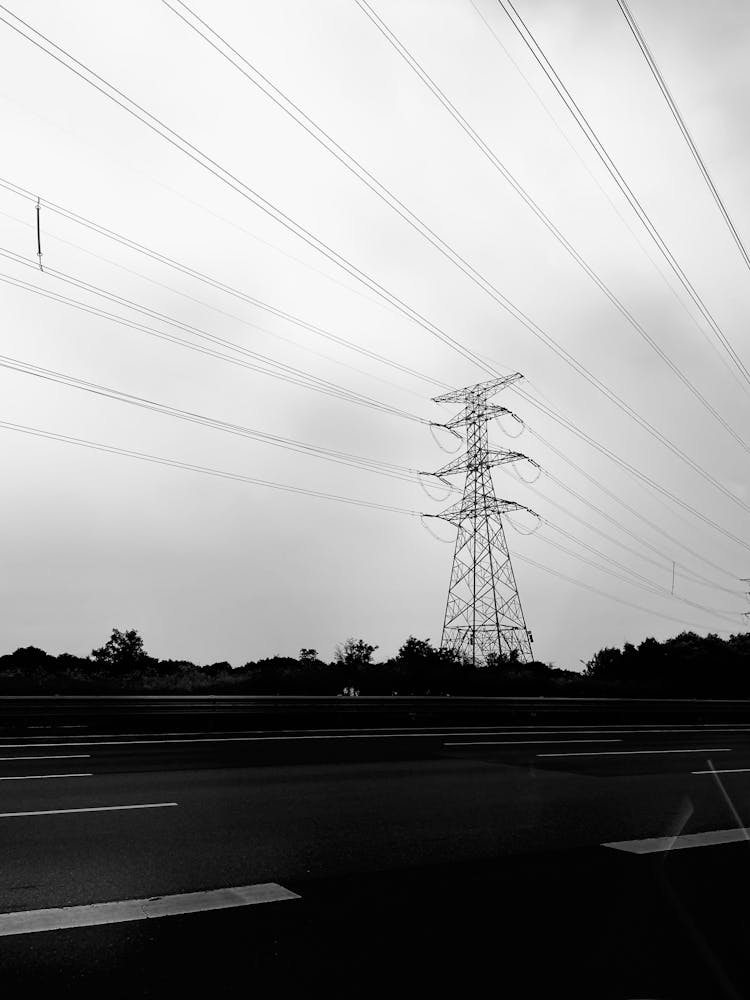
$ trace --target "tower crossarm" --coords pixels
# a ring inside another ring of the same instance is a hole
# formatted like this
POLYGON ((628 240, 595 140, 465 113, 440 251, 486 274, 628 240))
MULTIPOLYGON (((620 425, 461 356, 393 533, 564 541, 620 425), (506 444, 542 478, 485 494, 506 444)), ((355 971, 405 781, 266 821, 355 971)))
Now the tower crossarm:
POLYGON ((487 468, 524 460, 536 464, 524 454, 500 448, 490 448, 478 459, 469 454, 465 454, 448 463, 440 469, 433 473, 422 473, 439 477, 474 471, 480 465, 487 468))
MULTIPOLYGON (((494 417, 499 417, 505 415, 509 415, 516 420, 521 422, 514 412, 506 407, 494 404, 486 404, 482 410, 482 416, 488 420, 494 417)), ((443 427, 449 430, 468 425, 472 420, 472 416, 464 410, 448 421, 444 423, 435 423, 432 425, 443 427)))
POLYGON ((485 400, 507 386, 523 378, 522 373, 515 373, 508 376, 498 378, 474 385, 451 391, 433 398, 433 402, 440 403, 454 403, 467 402, 471 400, 485 400))
MULTIPOLYGON (((480 510, 480 505, 476 504, 477 510, 473 509, 475 505, 465 498, 438 514, 425 514, 421 516, 441 519, 458 526, 465 519, 476 516, 480 510)), ((505 514, 509 512, 520 511, 528 513, 537 518, 540 516, 532 509, 516 502, 495 498, 492 502, 481 504, 481 513, 505 514)))

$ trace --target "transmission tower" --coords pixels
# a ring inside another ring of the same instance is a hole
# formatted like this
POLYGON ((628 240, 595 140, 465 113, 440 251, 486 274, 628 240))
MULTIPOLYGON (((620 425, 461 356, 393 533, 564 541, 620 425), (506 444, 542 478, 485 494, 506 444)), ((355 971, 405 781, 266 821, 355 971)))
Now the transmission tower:
POLYGON ((532 637, 526 626, 503 527, 502 515, 510 511, 529 509, 515 502, 497 499, 491 475, 493 466, 529 459, 520 453, 489 446, 487 425, 490 419, 511 412, 505 408, 488 402, 499 391, 522 377, 517 373, 444 394, 432 400, 438 403, 464 403, 463 411, 442 426, 455 433, 457 427, 466 427, 466 452, 431 475, 441 478, 466 473, 462 500, 436 516, 458 528, 443 628, 441 646, 467 658, 475 665, 513 655, 523 662, 532 661, 532 637))
MULTIPOLYGON (((747 612, 742 612, 742 617, 750 624, 750 611, 745 611, 747 612)), ((750 586, 750 578, 742 578, 740 581, 750 586)), ((750 600, 750 589, 746 593, 747 598, 750 600)))

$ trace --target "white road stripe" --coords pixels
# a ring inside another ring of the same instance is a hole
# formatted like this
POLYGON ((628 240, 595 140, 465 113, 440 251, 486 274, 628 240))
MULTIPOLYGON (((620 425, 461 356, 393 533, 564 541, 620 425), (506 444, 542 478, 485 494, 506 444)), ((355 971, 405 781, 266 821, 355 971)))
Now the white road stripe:
POLYGON ((202 912, 300 898, 297 894, 275 883, 262 884, 164 896, 58 908, 14 912, 0 914, 0 936, 5 936, 157 918, 174 915, 202 912))
MULTIPOLYGON (((245 735, 267 740, 279 739, 374 738, 396 738, 402 736, 513 736, 590 735, 669 734, 692 735, 743 733, 750 732, 750 727, 706 726, 666 728, 634 728, 612 727, 579 728, 575 727, 541 729, 537 728, 505 729, 500 726, 479 727, 446 727, 435 729, 415 727, 410 729, 356 730, 313 730, 295 731, 283 730, 272 733, 254 730, 235 730, 213 731, 213 736, 233 735, 238 738, 245 735)), ((0 736, 0 750, 20 747, 29 748, 42 748, 46 746, 59 746, 70 747, 96 745, 110 745, 105 743, 82 742, 82 737, 86 736, 88 741, 111 739, 115 743, 125 742, 125 738, 141 736, 145 737, 186 736, 208 739, 212 731, 177 731, 176 732, 138 733, 85 734, 70 737, 65 743, 6 743, 2 741, 14 738, 9 736, 0 736)), ((49 735, 25 738, 32 740, 51 740, 49 735)), ((166 742, 152 739, 151 742, 166 742)))
POLYGON ((59 773, 57 774, 44 774, 26 775, 4 776, 0 776, 0 781, 30 780, 54 778, 76 778, 93 776, 92 773, 59 773))
POLYGON ((716 748, 700 749, 678 749, 656 750, 614 751, 588 752, 577 752, 547 753, 537 754, 538 757, 560 757, 583 756, 622 755, 662 754, 687 753, 702 753, 731 752, 733 748, 716 748))
POLYGON ((39 816, 117 811, 161 808, 178 806, 177 802, 157 803, 109 806, 103 807, 90 807, 29 811, 0 813, 0 818, 30 817, 39 816))
POLYGON ((90 758, 91 754, 76 754, 74 755, 48 755, 44 756, 40 755, 8 757, 0 757, 0 761, 14 761, 37 760, 68 759, 86 759, 90 758))
POLYGON ((683 849, 706 846, 711 846, 737 842, 750 839, 750 831, 747 827, 694 834, 681 835, 676 837, 666 837, 605 843, 601 846, 636 854, 646 854, 664 852, 675 849, 683 849))
POLYGON ((440 737, 456 735, 454 733, 438 732, 424 733, 326 735, 282 736, 207 737, 203 738, 120 740, 108 741, 85 741, 58 743, 30 744, 4 744, 1 749, 67 747, 152 745, 219 743, 252 742, 282 742, 312 740, 325 740, 388 739, 440 737))
POLYGON ((473 741, 445 742, 444 746, 479 746, 488 745, 505 746, 528 745, 556 745, 576 743, 576 744, 587 743, 607 743, 622 742, 622 739, 576 739, 572 740, 566 739, 556 740, 551 740, 498 741, 492 740, 473 741))
MULTIPOLYGON (((507 729, 500 726, 478 727, 444 727, 438 730, 425 727, 414 727, 410 729, 354 730, 327 729, 296 731, 283 730, 272 733, 254 730, 235 730, 213 731, 213 736, 232 735, 238 738, 245 735, 264 740, 285 739, 289 740, 339 738, 381 738, 477 735, 477 736, 586 735, 670 734, 693 735, 740 733, 750 732, 750 727, 706 726, 667 728, 634 728, 612 727, 580 728, 574 727, 541 729, 537 728, 507 729)), ((42 748, 46 746, 59 746, 70 747, 96 745, 112 745, 125 742, 125 738, 140 736, 146 737, 183 736, 199 737, 194 742, 207 741, 211 732, 191 731, 175 731, 177 732, 90 734, 74 735, 64 743, 4 743, 11 736, 0 736, 0 750, 14 748, 42 748), (111 739, 113 744, 82 742, 83 735, 87 737, 88 741, 111 739)), ((51 736, 25 737, 37 741, 51 739, 51 736)), ((150 739, 154 743, 167 741, 150 739)))
POLYGON ((701 774, 717 774, 746 773, 750 772, 750 768, 723 769, 712 769, 693 771, 692 774, 700 775, 701 774))

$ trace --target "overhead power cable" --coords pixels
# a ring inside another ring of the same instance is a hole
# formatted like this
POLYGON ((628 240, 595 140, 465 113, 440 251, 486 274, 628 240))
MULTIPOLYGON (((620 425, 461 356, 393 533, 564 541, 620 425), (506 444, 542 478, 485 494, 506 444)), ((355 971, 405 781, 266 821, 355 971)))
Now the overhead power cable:
MULTIPOLYGON (((750 543, 737 536, 657 482, 627 461, 621 458, 562 416, 535 399, 536 408, 589 444, 615 461, 621 467, 641 481, 670 499, 674 503, 737 544, 750 550, 750 543)), ((538 439, 584 476, 606 491, 603 487, 537 432, 530 430, 538 439)), ((692 551, 686 546, 679 542, 688 551, 692 551)), ((727 573, 726 569, 721 569, 722 573, 727 573)), ((739 506, 748 506, 741 502, 739 506)), ((710 561, 699 556, 704 561, 710 561)), ((518 392, 523 396, 523 391, 518 392)))
MULTIPOLYGON (((574 512, 568 507, 553 499, 535 484, 526 484, 532 491, 545 502, 612 544, 664 572, 671 572, 674 566, 676 577, 692 584, 720 591, 735 597, 743 596, 741 591, 731 589, 693 572, 681 564, 677 567, 674 561, 655 547, 643 542, 642 538, 617 520, 576 492, 569 490, 574 497, 629 536, 660 556, 660 561, 638 550, 598 527, 589 520, 574 512)), ((557 486, 567 491, 568 487, 557 478, 547 473, 557 486)), ((501 465, 500 469, 510 475, 501 465)))
MULTIPOLYGON (((357 5, 413 71, 468 137, 578 266, 594 283, 626 321, 715 420, 746 450, 750 451, 750 447, 700 390, 654 339, 611 288, 591 266, 499 158, 494 151, 457 108, 435 81, 366 0, 354 0, 357 5)), ((182 0, 174 0, 184 6, 182 0)), ((169 5, 170 0, 162 0, 169 5)))
MULTIPOLYGON (((0 428, 45 439, 168 467, 191 471, 218 478, 331 501, 364 508, 402 514, 414 517, 422 516, 418 511, 306 488, 248 476, 233 472, 186 462, 63 434, 41 428, 0 420, 0 428)), ((573 583, 610 600, 632 607, 656 617, 703 630, 705 626, 695 624, 634 604, 595 588, 524 556, 514 556, 541 570, 573 583)))
MULTIPOLYGON (((42 198, 42 204, 46 211, 54 213, 95 233, 241 301, 265 311, 290 323, 371 359, 387 364, 393 369, 443 389, 451 387, 446 384, 392 359, 385 359, 380 355, 324 328, 254 296, 133 240, 54 202, 42 198)), ((0 178, 0 187, 28 200, 36 202, 36 196, 31 192, 5 179, 0 178)))
POLYGON ((667 84, 638 24, 625 0, 616 0, 629 27, 665 100, 674 119, 723 218, 746 266, 750 269, 750 256, 721 196, 667 84))
MULTIPOLYGON (((659 441, 697 468, 697 464, 581 363, 512 302, 491 282, 417 216, 390 190, 349 153, 213 28, 191 10, 183 0, 161 1, 247 79, 267 96, 337 160, 444 256, 563 360, 659 441)), ((718 422, 749 455, 750 446, 715 409, 690 379, 682 372, 580 256, 559 231, 466 122, 471 135, 524 200, 562 243, 654 350, 718 422)), ((358 5, 425 82, 447 108, 453 107, 447 99, 365 0, 354 0, 358 5)))
POLYGON ((540 106, 544 113, 601 194, 606 200, 616 216, 655 271, 687 319, 692 324, 714 353, 721 364, 744 392, 748 393, 747 384, 739 375, 735 366, 730 363, 725 352, 719 347, 715 338, 708 335, 704 327, 679 293, 657 260, 632 226, 576 146, 561 125, 542 96, 507 47, 480 7, 476 0, 470 0, 471 6, 497 44, 540 106))
POLYGON ((120 402, 148 410, 297 453, 303 454, 413 483, 417 482, 420 474, 414 469, 321 446, 248 427, 243 425, 221 420, 119 390, 15 358, 0 355, 0 367, 120 402))
MULTIPOLYGON (((576 497, 584 502, 593 509, 600 513, 617 526, 624 530, 637 540, 644 544, 643 539, 631 532, 608 515, 606 515, 584 498, 573 491, 563 483, 558 481, 559 485, 563 488, 573 493, 576 497)), ((643 516, 637 511, 625 504, 620 497, 607 490, 612 499, 625 506, 632 513, 639 517, 656 530, 663 534, 672 541, 676 541, 673 537, 651 522, 643 518, 643 516)), ((564 419, 566 421, 561 425, 569 427, 569 429, 575 426, 568 420, 559 416, 560 415, 555 416, 554 411, 545 408, 544 412, 551 416, 559 422, 564 419)), ((64 301, 66 304, 80 308, 84 308, 88 313, 92 310, 88 306, 75 300, 65 298, 59 301, 64 301)), ((532 405, 538 408, 542 405, 525 391, 519 390, 524 398, 532 405)), ((391 362, 391 360, 385 357, 372 352, 372 356, 385 365, 393 367, 395 363, 391 362)), ((28 266, 32 266, 32 262, 21 257, 11 252, 10 257, 15 261, 24 263, 28 266)), ((99 311, 96 315, 102 315, 106 318, 118 321, 122 320, 121 316, 119 319, 111 314, 99 311)), ((585 435, 576 428, 576 433, 584 440, 590 443, 592 442, 588 435, 585 435)), ((13 189, 15 193, 25 194, 24 190, 15 185, 11 185, 11 189, 13 189)), ((708 561, 711 565, 715 566, 715 564, 693 552, 693 550, 688 550, 702 561, 708 561)), ((614 460, 621 461, 607 450, 603 453, 614 460)), ((561 452, 557 451, 558 456, 570 464, 570 463, 566 456, 561 452)), ((653 550, 662 556, 665 560, 669 561, 669 558, 654 548, 653 550)), ((222 360, 229 360, 236 364, 237 362, 222 356, 222 360)), ((592 479, 591 481, 596 485, 602 486, 597 481, 592 479)), ((704 581, 709 585, 714 586, 713 581, 704 581)), ((693 574, 699 579, 704 579, 698 574, 693 574)), ((29 286, 28 285, 28 290, 35 290, 33 286, 29 286)), ((51 269, 51 273, 56 274, 55 269, 51 269)), ((545 442, 549 447, 553 447, 548 442, 545 442)), ((581 471, 578 466, 573 466, 579 471, 581 471)), ((0 182, 3 184, 8 184, 11 182, 0 182)), ((46 297, 54 297, 54 295, 47 295, 46 297)), ((183 344, 183 346, 191 346, 188 344, 183 344)), ((47 294, 40 291, 39 294, 47 294)), ((265 374, 270 374, 264 370, 263 370, 265 374)), ((136 244, 131 244, 134 246, 139 246, 136 244)), ((217 356, 215 353, 211 356, 217 356)), ((68 210, 63 210, 61 211, 65 212, 68 210)), ((113 234, 111 235, 115 236, 118 234, 113 234)), ((27 287, 23 284, 22 287, 27 287)), ((439 383, 437 383, 443 385, 445 384, 439 383)), ((683 544, 678 542, 677 544, 683 544)))
MULTIPOLYGON (((707 631, 706 625, 700 625, 656 611, 652 608, 646 607, 615 596, 557 570, 519 553, 514 553, 514 558, 565 581, 580 587, 596 595, 621 604, 647 614, 682 625, 707 631)), ((729 629, 716 629, 717 633, 729 633, 729 629)))
MULTIPOLYGON (((589 501, 558 480, 558 484, 593 509, 607 518, 612 523, 628 533, 642 544, 646 544, 642 538, 625 528, 622 524, 603 512, 589 501)), ((644 518, 642 514, 625 503, 622 498, 608 490, 605 490, 612 499, 624 506, 632 513, 646 523, 655 530, 663 534, 671 541, 677 541, 673 536, 669 534, 649 520, 644 518)), ((559 414, 555 415, 554 411, 549 408, 545 407, 544 412, 560 422, 569 429, 575 427, 569 419, 561 417, 559 414)), ((542 405, 524 390, 517 390, 527 402, 539 409, 542 405)), ((89 312, 91 311, 90 307, 75 300, 65 298, 61 300, 66 304, 82 308, 89 312)), ((28 266, 32 266, 32 262, 23 258, 18 255, 11 253, 10 256, 15 261, 24 263, 28 266)), ((387 358, 373 353, 373 356, 379 361, 386 365, 393 366, 393 363, 387 358)), ((582 440, 592 443, 593 439, 586 435, 577 428, 574 429, 582 440)), ((698 558, 709 563, 716 568, 720 568, 710 561, 696 553, 691 549, 687 549, 698 558)), ((620 460, 606 449, 602 452, 612 459, 623 464, 620 460)), ((119 320, 111 314, 99 311, 96 315, 103 315, 105 318, 119 320)), ((563 460, 570 464, 570 460, 561 452, 557 449, 556 453, 563 460)), ((668 562, 670 561, 668 556, 660 552, 652 546, 648 546, 661 555, 668 562)), ((594 484, 604 489, 597 481, 588 477, 594 484)), ((712 581, 704 580, 709 586, 716 586, 712 581)), ((697 574, 693 573, 696 578, 700 580, 706 579, 697 574)), ((550 443, 545 441, 540 436, 540 438, 548 447, 552 447, 550 443)), ((33 286, 27 286, 30 291, 35 290, 33 286)), ((582 471, 578 466, 572 465, 578 471, 582 471)), ((229 360, 236 363, 230 359, 222 357, 222 360, 229 360)), ((56 274, 55 269, 51 269, 51 273, 56 274)), ((683 545, 684 543, 677 542, 677 544, 683 545)), ((188 343, 182 346, 190 346, 188 343)), ((211 356, 218 356, 215 353, 211 356)), ((265 374, 270 374, 264 370, 265 374)), ((603 446, 599 446, 601 451, 603 446)), ((20 192, 24 189, 18 189, 20 192)), ((41 291, 40 294, 46 294, 41 291)), ((48 295, 46 297, 55 297, 48 295)))
MULTIPOLYGON (((0 280, 30 292, 157 338, 215 358, 301 387, 315 390, 325 395, 423 424, 429 422, 414 414, 312 375, 302 370, 270 358, 260 353, 177 320, 57 271, 49 267, 47 274, 73 286, 126 306, 143 315, 152 316, 169 325, 186 331, 210 344, 226 348, 239 354, 237 358, 201 344, 196 344, 167 332, 107 311, 76 299, 61 295, 5 274, 0 274, 0 280)), ((30 262, 19 256, 0 249, 0 256, 31 267, 30 262)))
MULTIPOLYGON (((376 381, 424 401, 424 394, 401 384, 349 363, 340 358, 316 349, 304 341, 299 341, 244 317, 228 311, 212 303, 196 297, 182 289, 166 283, 113 259, 89 249, 75 242, 51 233, 47 233, 47 238, 78 251, 125 273, 171 293, 190 302, 251 329, 261 332, 294 348, 376 381)), ((377 360, 379 356, 363 348, 358 351, 359 345, 330 334, 330 339, 340 340, 342 344, 363 355, 372 354, 377 360)), ((32 228, 30 223, 13 214, 0 211, 0 216, 11 220, 27 228, 32 228)), ((443 385, 427 376, 423 376, 424 381, 436 385, 443 385)), ((414 375, 419 376, 415 370, 414 375)))
MULTIPOLYGON (((292 439, 203 415, 139 396, 14 358, 0 355, 0 367, 134 406, 283 449, 413 483, 419 478, 417 470, 292 439)), ((545 517, 542 522, 629 575, 630 579, 617 572, 612 574, 636 586, 644 587, 659 596, 671 596, 695 608, 717 615, 723 614, 679 595, 670 595, 669 591, 578 538, 545 517)), ((584 558, 573 551, 575 558, 584 558)), ((589 563, 596 568, 603 568, 594 563, 589 563)), ((545 538, 549 544, 556 544, 545 538)), ((605 568, 604 572, 613 572, 605 568)))
POLYGON ((0 8, 7 16, 0 15, 0 20, 38 48, 128 113, 246 200, 262 211, 323 256, 389 303, 434 337, 491 376, 496 374, 476 354, 446 333, 353 263, 269 201, 201 150, 68 52, 0 4, 0 8))
POLYGON ((671 268, 743 379, 750 385, 750 372, 700 295, 677 260, 640 201, 618 168, 591 125, 511 0, 496 0, 572 116, 610 175, 626 199, 660 252, 671 268))
POLYGON ((395 506, 310 489, 303 487, 248 476, 241 474, 115 446, 100 442, 80 438, 26 425, 0 420, 0 428, 103 452, 160 465, 196 472, 207 475, 296 494, 314 497, 351 505, 420 517, 419 512, 395 506))
POLYGON ((624 572, 619 572, 596 562, 568 547, 545 536, 540 531, 540 537, 548 544, 598 570, 609 574, 632 586, 638 587, 660 597, 675 600, 737 625, 726 612, 714 609, 693 601, 681 595, 671 594, 669 590, 655 585, 650 581, 590 546, 558 526, 544 519, 544 523, 587 550, 621 568, 624 572))
MULTIPOLYGON (((59 46, 0 4, 0 8, 14 21, 0 15, 0 20, 133 116, 220 180, 352 276, 383 297, 421 327, 491 376, 498 374, 477 355, 465 347, 345 258, 269 202, 223 167, 59 46)), ((750 508, 611 390, 602 383, 528 317, 509 302, 508 307, 524 326, 644 429, 721 492, 750 512, 750 508)))

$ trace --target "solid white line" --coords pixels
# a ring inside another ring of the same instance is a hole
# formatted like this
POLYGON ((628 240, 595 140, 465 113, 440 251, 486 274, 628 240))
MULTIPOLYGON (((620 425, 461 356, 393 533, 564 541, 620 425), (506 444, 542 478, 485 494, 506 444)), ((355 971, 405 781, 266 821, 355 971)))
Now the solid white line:
POLYGON ((216 737, 156 740, 152 739, 101 741, 80 741, 72 743, 16 744, 4 744, 1 749, 18 748, 34 748, 110 746, 151 745, 253 742, 282 742, 312 740, 398 739, 403 738, 421 738, 451 736, 457 734, 442 732, 420 733, 328 735, 216 737))
POLYGON ((491 740, 477 741, 445 742, 444 746, 474 746, 491 745, 504 746, 527 745, 557 745, 574 743, 578 744, 583 743, 605 743, 622 742, 622 739, 580 739, 576 740, 562 739, 560 740, 535 740, 513 741, 495 741, 491 740))
POLYGON ((657 750, 615 751, 589 752, 549 753, 536 754, 539 757, 558 757, 581 756, 621 755, 656 754, 697 753, 731 752, 733 748, 700 748, 698 749, 679 749, 657 750))
POLYGON ((85 759, 90 758, 91 754, 77 754, 75 755, 49 755, 43 756, 39 755, 7 757, 0 757, 0 761, 13 761, 36 760, 69 759, 85 759))
POLYGON ((0 937, 63 929, 157 918, 174 915, 210 911, 301 898, 296 894, 275 883, 262 884, 164 896, 85 905, 15 912, 0 914, 0 937))
POLYGON ((750 839, 750 831, 747 827, 694 834, 682 835, 675 837, 666 837, 605 843, 601 846, 636 854, 646 854, 664 852, 675 849, 682 849, 731 843, 750 839))
POLYGON ((100 812, 161 808, 166 807, 176 807, 178 802, 165 802, 161 803, 154 803, 127 805, 121 805, 101 807, 89 807, 32 811, 0 813, 0 818, 28 817, 37 816, 100 812))
POLYGON ((723 769, 712 769, 706 770, 701 770, 690 772, 693 774, 699 775, 700 774, 716 774, 739 773, 746 773, 750 772, 750 768, 723 769))
MULTIPOLYGON (((410 729, 356 730, 327 729, 296 731, 283 730, 273 734, 255 730, 235 730, 213 731, 213 736, 230 735, 252 735, 257 739, 271 740, 275 739, 344 738, 395 738, 401 736, 457 736, 461 735, 504 736, 552 735, 556 734, 569 735, 685 734, 715 734, 735 732, 740 733, 750 732, 750 727, 706 726, 667 728, 630 728, 614 727, 580 728, 574 727, 542 729, 506 729, 500 726, 485 726, 481 727, 444 727, 440 730, 423 727, 414 727, 410 729)), ((116 743, 125 742, 125 737, 189 736, 202 737, 202 731, 170 731, 172 732, 140 733, 82 734, 90 740, 111 739, 116 743)), ((77 736, 73 736, 68 742, 52 744, 48 743, 8 744, 1 741, 13 738, 0 735, 0 749, 22 747, 109 745, 104 743, 96 744, 84 742, 77 736)), ((49 740, 50 736, 26 737, 36 740, 49 740)), ((210 732, 206 732, 204 742, 208 739, 210 732)), ((150 740, 155 743, 164 740, 150 740)))
POLYGON ((93 776, 92 773, 63 773, 58 774, 39 774, 31 775, 9 776, 1 776, 0 781, 31 780, 53 778, 73 778, 88 777, 93 776))

